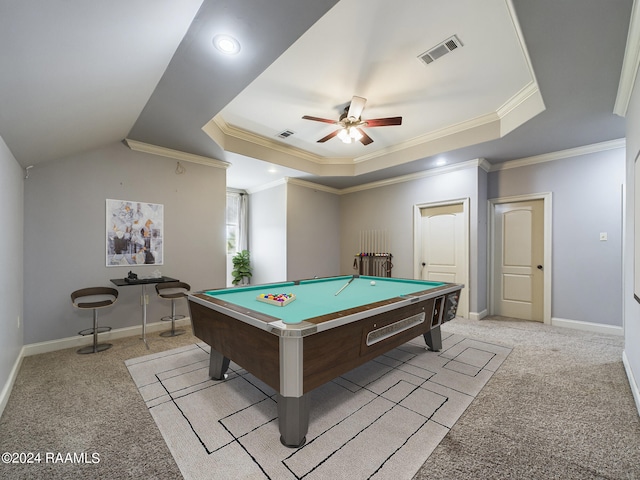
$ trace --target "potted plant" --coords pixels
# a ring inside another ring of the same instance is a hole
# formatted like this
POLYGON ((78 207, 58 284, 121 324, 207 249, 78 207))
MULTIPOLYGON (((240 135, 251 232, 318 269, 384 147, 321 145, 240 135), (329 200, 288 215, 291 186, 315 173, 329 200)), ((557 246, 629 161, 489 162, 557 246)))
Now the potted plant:
POLYGON ((242 250, 235 255, 232 259, 233 269, 232 271, 233 281, 232 280, 233 285, 244 284, 248 283, 249 279, 252 275, 252 268, 250 264, 250 255, 248 250, 242 250))

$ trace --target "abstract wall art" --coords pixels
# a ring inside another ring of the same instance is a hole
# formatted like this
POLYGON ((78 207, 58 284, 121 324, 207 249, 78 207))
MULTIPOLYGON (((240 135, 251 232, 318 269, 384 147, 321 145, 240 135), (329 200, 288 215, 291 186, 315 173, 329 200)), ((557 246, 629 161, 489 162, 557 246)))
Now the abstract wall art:
POLYGON ((136 201, 106 199, 106 266, 163 265, 163 205, 136 201))

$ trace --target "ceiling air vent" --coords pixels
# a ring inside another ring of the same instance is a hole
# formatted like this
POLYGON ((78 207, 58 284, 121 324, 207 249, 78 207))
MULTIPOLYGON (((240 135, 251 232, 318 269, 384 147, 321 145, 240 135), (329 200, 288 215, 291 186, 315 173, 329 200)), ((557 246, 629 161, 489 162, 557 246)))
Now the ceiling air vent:
POLYGON ((289 130, 286 130, 281 132, 277 135, 280 139, 281 138, 285 139, 294 134, 295 133, 289 130))
POLYGON ((455 35, 437 45, 431 49, 423 53, 418 56, 419 59, 426 64, 429 64, 441 57, 458 48, 463 46, 463 44, 458 37, 455 35))

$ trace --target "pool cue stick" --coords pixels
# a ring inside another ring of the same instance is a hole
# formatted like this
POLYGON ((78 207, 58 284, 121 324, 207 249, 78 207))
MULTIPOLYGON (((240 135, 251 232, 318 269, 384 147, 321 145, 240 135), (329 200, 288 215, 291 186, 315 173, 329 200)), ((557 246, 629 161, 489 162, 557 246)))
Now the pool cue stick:
POLYGON ((356 277, 352 277, 347 283, 340 288, 341 289, 337 291, 334 296, 336 296, 342 292, 354 279, 356 277))

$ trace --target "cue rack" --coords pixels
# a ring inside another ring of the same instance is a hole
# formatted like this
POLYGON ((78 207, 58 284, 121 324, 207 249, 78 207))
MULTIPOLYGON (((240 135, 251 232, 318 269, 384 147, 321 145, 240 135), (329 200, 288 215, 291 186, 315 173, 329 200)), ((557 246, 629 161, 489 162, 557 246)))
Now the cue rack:
POLYGON ((359 274, 363 275, 385 277, 392 277, 391 273, 393 265, 391 262, 392 254, 388 253, 361 253, 355 256, 353 268, 358 270, 359 274))
POLYGON ((360 275, 364 275, 384 277, 391 277, 392 265, 391 261, 392 257, 390 250, 390 238, 387 230, 361 230, 359 241, 360 245, 358 250, 362 253, 355 255, 353 269, 358 271, 360 275))

